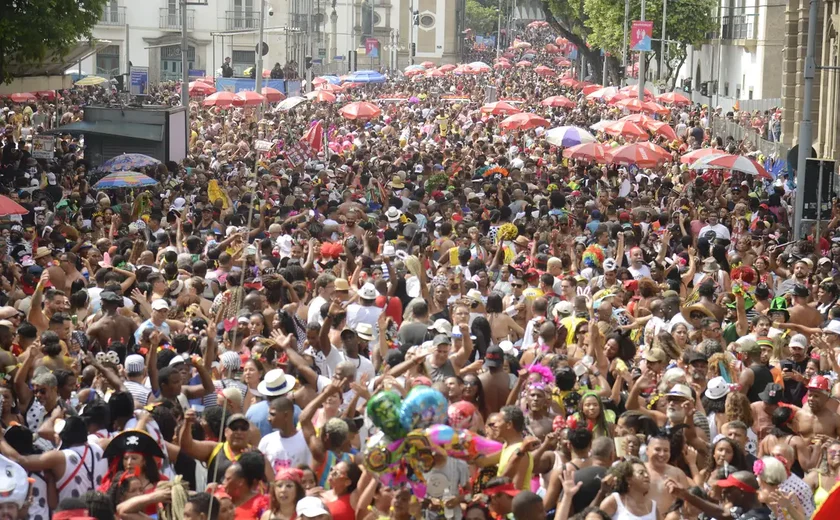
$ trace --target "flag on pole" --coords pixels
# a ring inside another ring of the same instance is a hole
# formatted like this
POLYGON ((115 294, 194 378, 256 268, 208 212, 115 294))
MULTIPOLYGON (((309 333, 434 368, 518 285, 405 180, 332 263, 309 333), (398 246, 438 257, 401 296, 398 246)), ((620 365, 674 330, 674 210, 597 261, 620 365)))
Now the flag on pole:
POLYGON ((308 144, 310 149, 316 154, 321 152, 323 148, 323 134, 324 136, 323 127, 321 121, 318 121, 308 129, 300 140, 300 141, 308 144))

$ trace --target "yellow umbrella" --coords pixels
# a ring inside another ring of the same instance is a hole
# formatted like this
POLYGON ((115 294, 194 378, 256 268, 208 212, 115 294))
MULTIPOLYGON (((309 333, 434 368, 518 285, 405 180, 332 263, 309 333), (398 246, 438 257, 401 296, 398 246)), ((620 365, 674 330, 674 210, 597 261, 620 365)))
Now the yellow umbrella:
POLYGON ((108 79, 98 76, 87 76, 80 80, 75 82, 75 85, 80 86, 93 86, 102 84, 108 82, 108 79))

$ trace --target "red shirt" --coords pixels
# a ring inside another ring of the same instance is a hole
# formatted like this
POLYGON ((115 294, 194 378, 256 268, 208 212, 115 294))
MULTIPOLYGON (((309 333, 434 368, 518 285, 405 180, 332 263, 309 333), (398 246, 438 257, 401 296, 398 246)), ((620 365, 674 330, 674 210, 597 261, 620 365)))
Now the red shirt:
POLYGON ((326 505, 332 517, 332 520, 355 520, 355 512, 350 503, 350 499, 351 495, 349 493, 340 497, 335 501, 326 505))

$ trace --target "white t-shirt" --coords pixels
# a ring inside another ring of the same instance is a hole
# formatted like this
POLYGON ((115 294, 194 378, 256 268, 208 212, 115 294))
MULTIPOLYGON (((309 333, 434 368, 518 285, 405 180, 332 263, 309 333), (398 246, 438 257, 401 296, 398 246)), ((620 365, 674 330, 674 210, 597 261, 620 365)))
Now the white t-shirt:
POLYGON ((321 308, 327 301, 326 299, 320 296, 316 296, 310 303, 308 310, 307 319, 307 323, 311 323, 316 322, 320 324, 322 321, 320 317, 320 312, 321 308))
POLYGON ((371 349, 378 347, 378 319, 384 309, 376 306, 363 306, 359 304, 352 304, 347 307, 347 327, 355 330, 359 323, 365 323, 370 325, 373 330, 373 339, 368 343, 371 349))
POLYGON ((259 451, 265 456, 275 473, 279 470, 285 468, 292 468, 302 464, 310 464, 311 458, 311 453, 302 431, 298 430, 293 436, 284 438, 279 431, 275 431, 264 437, 260 441, 258 447, 259 451))
POLYGON ((638 280, 645 277, 650 277, 650 269, 648 265, 643 264, 638 269, 631 264, 628 270, 631 274, 635 280, 638 280))
POLYGON ((715 237, 717 238, 729 240, 730 238, 730 233, 728 228, 719 223, 713 226, 707 225, 700 229, 699 236, 703 237, 702 236, 709 231, 715 231, 715 237))

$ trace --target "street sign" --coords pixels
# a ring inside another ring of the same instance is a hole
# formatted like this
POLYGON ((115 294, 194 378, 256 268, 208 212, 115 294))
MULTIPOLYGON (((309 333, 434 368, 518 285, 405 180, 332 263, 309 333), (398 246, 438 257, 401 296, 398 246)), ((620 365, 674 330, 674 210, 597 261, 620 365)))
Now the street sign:
POLYGON ((334 62, 335 61, 343 61, 345 60, 345 56, 341 55, 337 55, 333 57, 334 62))
POLYGON ((313 58, 310 62, 314 65, 321 65, 323 62, 324 61, 320 58, 313 58))
POLYGON ((149 68, 147 67, 132 66, 130 69, 130 95, 137 96, 144 95, 142 96, 148 95, 148 76, 149 68))
POLYGON ((631 51, 651 51, 651 47, 653 30, 653 21, 633 21, 630 41, 631 51))
POLYGON ((821 210, 819 219, 827 220, 831 219, 832 202, 834 195, 834 174, 835 164, 834 160, 806 158, 805 183, 809 188, 803 191, 803 205, 802 218, 808 220, 817 220, 818 206, 821 210))
MULTIPOLYGON (((262 56, 263 56, 267 55, 269 51, 269 47, 267 43, 263 42, 262 43, 262 56)), ((260 45, 256 43, 255 48, 255 53, 259 53, 260 51, 260 45)))
POLYGON ((321 57, 326 57, 327 53, 327 49, 325 48, 319 48, 318 51, 318 55, 321 57))
POLYGON ((55 137, 51 135, 34 135, 32 142, 32 149, 31 154, 34 159, 52 159, 54 155, 55 145, 55 137))

